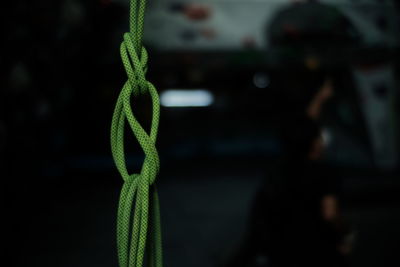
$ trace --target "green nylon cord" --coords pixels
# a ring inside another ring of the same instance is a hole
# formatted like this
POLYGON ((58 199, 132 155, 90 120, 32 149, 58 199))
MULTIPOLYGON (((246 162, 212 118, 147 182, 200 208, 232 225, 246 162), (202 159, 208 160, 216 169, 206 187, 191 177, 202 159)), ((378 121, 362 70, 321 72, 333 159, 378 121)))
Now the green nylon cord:
POLYGON ((128 78, 121 91, 117 101, 112 120, 111 135, 111 145, 112 153, 116 166, 124 181, 120 196, 117 218, 117 239, 118 261, 120 267, 141 267, 145 264, 152 267, 162 267, 161 227, 160 222, 158 195, 154 183, 159 170, 159 157, 155 145, 158 129, 160 108, 159 99, 156 89, 145 77, 147 67, 148 55, 142 44, 145 6, 146 0, 130 0, 130 32, 124 34, 120 50, 122 59, 128 78), (126 120, 143 150, 145 157, 140 173, 134 174, 128 173, 124 148, 124 133, 126 120), (136 96, 149 94, 152 100, 153 112, 150 134, 145 131, 133 114, 131 104, 136 96))

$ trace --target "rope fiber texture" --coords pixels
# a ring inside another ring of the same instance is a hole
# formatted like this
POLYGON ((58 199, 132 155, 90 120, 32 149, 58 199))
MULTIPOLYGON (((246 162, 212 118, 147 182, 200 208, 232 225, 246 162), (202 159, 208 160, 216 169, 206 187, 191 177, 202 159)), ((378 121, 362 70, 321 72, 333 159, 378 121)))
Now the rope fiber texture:
POLYGON ((130 32, 124 34, 120 50, 122 61, 128 77, 119 95, 115 108, 112 120, 111 135, 111 145, 112 153, 116 166, 124 181, 120 196, 117 218, 117 241, 118 261, 120 267, 141 267, 145 265, 153 267, 162 267, 162 257, 161 232, 158 195, 154 183, 159 170, 159 157, 155 145, 158 129, 160 108, 159 99, 156 89, 145 77, 147 67, 148 55, 142 44, 142 40, 146 0, 130 0, 130 32), (124 134, 126 121, 143 150, 145 157, 140 173, 128 174, 126 159, 124 151, 124 134), (149 94, 153 105, 152 109, 153 113, 150 132, 149 134, 145 131, 133 114, 131 104, 136 96, 149 94))

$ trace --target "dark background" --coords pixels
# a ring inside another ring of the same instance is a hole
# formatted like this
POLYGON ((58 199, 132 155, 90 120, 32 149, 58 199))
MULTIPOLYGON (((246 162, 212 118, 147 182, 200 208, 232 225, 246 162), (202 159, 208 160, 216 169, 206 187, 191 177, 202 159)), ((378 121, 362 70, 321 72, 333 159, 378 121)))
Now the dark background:
MULTIPOLYGON (((345 214, 358 233, 350 266, 396 266, 400 263, 397 254, 400 241, 400 204, 398 106, 399 80, 399 42, 382 39, 373 44, 363 41, 361 32, 350 34, 351 21, 345 16, 327 30, 313 30, 309 23, 305 25, 299 39, 294 40, 279 32, 279 17, 276 13, 275 26, 265 26, 265 36, 272 36, 268 46, 259 46, 245 37, 241 46, 200 47, 192 44, 196 34, 195 28, 182 32, 180 45, 162 48, 162 40, 149 39, 145 43, 150 56, 148 78, 161 93, 170 88, 185 89, 207 88, 214 96, 215 102, 209 107, 162 108, 158 146, 161 159, 161 170, 158 180, 161 203, 165 266, 220 266, 226 261, 242 237, 252 199, 267 170, 281 150, 275 136, 277 125, 285 124, 281 116, 292 108, 279 89, 279 80, 285 81, 285 71, 295 66, 305 64, 310 55, 317 58, 320 66, 329 67, 335 74, 335 98, 325 107, 322 121, 329 131, 331 142, 327 149, 326 160, 336 165, 342 175, 343 205, 345 214), (390 164, 381 164, 379 160, 389 152, 377 155, 368 125, 368 119, 360 108, 362 100, 353 74, 353 70, 374 71, 389 66, 395 78, 387 82, 395 89, 389 94, 385 84, 375 90, 378 97, 390 98, 390 127, 395 134, 387 145, 395 156, 390 164), (255 79, 260 79, 266 83, 259 88, 255 79), (270 85, 269 76, 279 77, 270 85)), ((4 26, 1 59, 1 112, 0 123, 1 177, 4 185, 5 223, 6 245, 5 256, 11 258, 11 266, 116 266, 115 226, 118 197, 122 182, 111 158, 109 139, 113 108, 126 76, 118 53, 123 32, 128 31, 128 7, 126 1, 87 0, 83 1, 10 1, 1 9, 4 26)), ((388 29, 399 29, 399 3, 395 1, 348 1, 344 4, 359 8, 367 5, 394 10, 397 16, 381 16, 369 22, 388 34, 383 36, 399 36, 388 29)), ((144 155, 132 136, 127 134, 127 150, 130 170, 139 171, 144 155)), ((150 103, 146 97, 140 97, 133 109, 145 126, 151 115, 150 103)), ((168 10, 177 16, 184 11, 184 2, 165 1, 168 10)), ((307 12, 318 15, 319 10, 310 10, 295 17, 292 22, 306 21, 307 12)))

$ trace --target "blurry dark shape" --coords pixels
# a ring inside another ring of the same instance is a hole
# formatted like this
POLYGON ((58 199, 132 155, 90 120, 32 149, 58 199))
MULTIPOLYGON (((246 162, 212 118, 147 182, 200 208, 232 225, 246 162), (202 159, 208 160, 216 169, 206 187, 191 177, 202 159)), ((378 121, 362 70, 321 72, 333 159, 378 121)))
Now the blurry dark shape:
POLYGON ((168 88, 176 87, 178 84, 179 80, 176 74, 172 72, 165 72, 160 79, 164 86, 168 88))
POLYGON ((182 59, 182 63, 186 65, 191 67, 196 66, 199 62, 199 55, 197 53, 189 52, 185 52, 181 55, 182 59))
POLYGON ((266 266, 270 267, 281 266, 316 266, 335 267, 346 266, 346 255, 350 253, 352 244, 349 238, 352 232, 341 215, 337 198, 340 190, 337 174, 334 169, 320 162, 324 148, 321 135, 320 127, 317 122, 301 115, 287 119, 281 131, 281 138, 284 150, 284 156, 268 173, 263 185, 257 195, 252 209, 249 229, 244 241, 238 252, 228 266, 266 266), (269 259, 260 263, 259 258, 269 259))
POLYGON ((100 0, 101 4, 104 6, 110 5, 112 1, 113 0, 100 0))
MULTIPOLYGON (((326 66, 320 64, 317 56, 307 56, 305 64, 296 65, 271 71, 271 88, 280 92, 277 96, 283 104, 281 108, 279 139, 282 145, 282 157, 267 174, 263 185, 256 195, 252 209, 248 233, 238 253, 227 266, 336 266, 346 266, 346 254, 350 252, 351 244, 346 243, 347 238, 351 231, 340 214, 339 207, 340 178, 332 167, 322 163, 325 147, 320 122, 324 107, 334 94, 333 81, 333 71, 326 66), (268 257, 267 263, 258 262, 259 257, 268 257)), ((304 51, 309 51, 308 46, 304 43, 304 51)), ((292 40, 294 46, 299 45, 292 40)), ((297 33, 291 36, 298 37, 297 33)))
POLYGON ((26 64, 22 62, 17 62, 12 68, 9 75, 9 86, 14 90, 18 91, 28 87, 31 83, 32 82, 32 78, 30 73, 27 68, 26 64))
POLYGON ((382 85, 378 85, 373 88, 373 91, 376 97, 382 99, 386 98, 388 95, 389 90, 387 86, 384 84, 380 84, 382 85))
POLYGON ((310 70, 315 70, 319 68, 320 66, 320 60, 315 56, 306 56, 305 61, 305 66, 310 70))
POLYGON ((321 134, 320 127, 315 121, 308 118, 304 115, 299 117, 298 115, 291 118, 287 118, 282 128, 280 136, 281 142, 282 142, 283 152, 288 158, 293 158, 293 160, 297 160, 301 161, 310 157, 311 152, 313 156, 312 159, 314 160, 318 159, 322 155, 320 145, 321 147, 321 134), (319 154, 314 158, 314 153, 319 154))
POLYGON ((269 24, 266 30, 271 49, 276 52, 274 63, 281 65, 289 62, 292 64, 303 64, 305 58, 311 54, 327 62, 348 61, 346 57, 347 50, 356 44, 360 39, 359 34, 355 28, 350 22, 336 7, 325 4, 315 2, 299 3, 287 7, 278 12, 269 24))
POLYGON ((295 25, 288 23, 283 25, 283 30, 287 35, 288 36, 293 40, 299 39, 301 35, 300 31, 295 25))
POLYGON ((198 38, 198 33, 195 31, 191 29, 188 29, 181 32, 180 36, 182 40, 187 41, 193 41, 198 38))
POLYGON ((196 21, 202 21, 207 19, 211 16, 212 12, 212 10, 209 6, 203 5, 205 4, 191 3, 193 4, 189 4, 185 5, 184 9, 184 13, 188 19, 196 21))
POLYGON ((307 2, 313 2, 313 0, 291 0, 291 1, 293 5, 301 4, 307 2))
POLYGON ((198 69, 191 69, 187 71, 187 80, 192 84, 200 84, 203 80, 204 82, 204 72, 202 70, 198 69))
MULTIPOLYGON (((0 120, 0 168, 2 171, 0 172, 4 172, 6 170, 6 165, 5 167, 6 160, 7 154, 6 156, 5 150, 8 139, 8 134, 6 126, 3 120, 0 120)), ((3 173, 3 174, 4 175, 6 173, 3 173)))
POLYGON ((377 21, 376 19, 376 24, 380 30, 385 31, 387 31, 389 26, 387 19, 388 18, 382 17, 378 17, 377 21))
POLYGON ((267 88, 270 82, 268 75, 266 73, 258 72, 254 74, 253 78, 253 82, 256 87, 261 89, 263 88, 267 88))
POLYGON ((307 112, 307 109, 316 109, 310 106, 317 106, 318 112, 321 105, 312 105, 314 98, 317 102, 321 100, 324 102, 332 93, 330 87, 328 86, 329 74, 329 70, 325 69, 311 70, 303 67, 301 68, 293 68, 279 69, 271 72, 270 76, 271 78, 271 88, 279 93, 278 97, 286 104, 280 107, 276 107, 283 113, 289 113, 293 111, 302 111, 307 112), (321 90, 321 88, 325 88, 327 90, 321 90), (327 86, 323 87, 325 83, 327 86))
POLYGON ((42 98, 37 101, 37 104, 35 109, 35 113, 37 118, 43 120, 45 119, 52 113, 51 110, 50 104, 46 99, 42 98))
MULTIPOLYGON (((67 0, 63 2, 62 13, 62 20, 71 27, 82 25, 83 22, 86 17, 86 13, 84 9, 84 7, 81 2, 74 0, 67 0)), ((104 4, 103 2, 102 0, 102 4, 104 4)))
POLYGON ((331 41, 334 44, 338 42, 347 42, 357 40, 357 37, 352 35, 354 30, 351 24, 345 16, 336 8, 327 4, 317 3, 299 3, 299 4, 285 8, 277 14, 271 23, 267 34, 270 38, 272 44, 276 45, 281 44, 309 43, 314 42, 318 43, 331 41))
POLYGON ((169 5, 169 10, 172 12, 183 12, 185 8, 185 4, 183 3, 178 2, 174 2, 169 5))

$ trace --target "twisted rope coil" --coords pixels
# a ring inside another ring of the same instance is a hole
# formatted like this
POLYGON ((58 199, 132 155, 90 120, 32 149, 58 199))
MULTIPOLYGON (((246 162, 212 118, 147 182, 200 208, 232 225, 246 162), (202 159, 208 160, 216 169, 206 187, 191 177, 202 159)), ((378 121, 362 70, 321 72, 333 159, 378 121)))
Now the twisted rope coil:
POLYGON ((120 196, 117 219, 117 244, 119 267, 141 267, 145 262, 147 266, 162 267, 161 233, 158 196, 154 183, 159 170, 159 157, 155 145, 158 129, 160 108, 159 99, 156 89, 145 77, 147 69, 148 55, 142 44, 145 4, 146 0, 131 0, 130 7, 130 33, 125 33, 120 49, 121 56, 128 78, 123 87, 117 101, 112 121, 111 134, 111 143, 112 153, 116 166, 124 181, 120 196), (129 174, 126 164, 126 159, 124 151, 124 133, 126 120, 146 155, 140 173, 129 174), (131 104, 132 98, 148 93, 152 99, 153 111, 150 134, 145 131, 133 114, 131 104), (135 204, 133 213, 133 203, 135 204))

